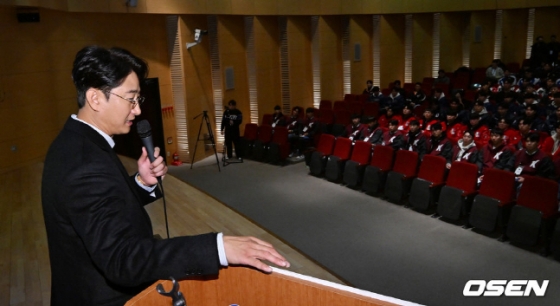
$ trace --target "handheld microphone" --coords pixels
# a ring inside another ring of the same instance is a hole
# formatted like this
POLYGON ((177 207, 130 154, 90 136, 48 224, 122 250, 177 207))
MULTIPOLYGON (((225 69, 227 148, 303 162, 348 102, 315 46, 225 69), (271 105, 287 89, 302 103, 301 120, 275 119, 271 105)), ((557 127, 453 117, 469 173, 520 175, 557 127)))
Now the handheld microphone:
MULTIPOLYGON (((154 147, 152 138, 151 129, 150 123, 146 120, 143 120, 137 123, 137 132, 140 137, 147 152, 150 162, 154 162, 155 159, 154 154, 154 147)), ((157 177, 158 183, 162 184, 161 178, 157 177)))

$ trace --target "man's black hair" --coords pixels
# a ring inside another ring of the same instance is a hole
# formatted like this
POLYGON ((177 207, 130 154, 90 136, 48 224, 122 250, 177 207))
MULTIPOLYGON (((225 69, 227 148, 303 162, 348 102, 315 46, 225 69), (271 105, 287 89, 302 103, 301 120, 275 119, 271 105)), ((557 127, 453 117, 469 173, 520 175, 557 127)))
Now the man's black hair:
POLYGON ((143 60, 135 56, 127 50, 119 48, 114 48, 108 49, 97 46, 86 46, 77 53, 73 63, 72 78, 77 91, 77 102, 80 109, 86 104, 86 93, 91 87, 103 91, 107 99, 109 99, 109 92, 123 83, 125 79, 130 73, 135 72, 139 80, 141 87, 148 74, 148 66, 143 60))
POLYGON ((232 99, 232 101, 231 99, 228 103, 228 105, 235 106, 236 106, 236 101, 232 99))

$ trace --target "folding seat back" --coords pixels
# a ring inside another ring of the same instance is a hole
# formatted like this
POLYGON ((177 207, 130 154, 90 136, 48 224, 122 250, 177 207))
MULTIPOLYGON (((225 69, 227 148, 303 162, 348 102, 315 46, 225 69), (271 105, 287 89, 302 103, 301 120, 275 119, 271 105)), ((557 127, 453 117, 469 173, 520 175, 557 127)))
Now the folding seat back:
POLYGON ((558 183, 552 180, 539 177, 525 177, 517 201, 517 205, 524 206, 542 212, 542 219, 548 219, 557 215, 558 211, 558 183))
POLYGON ((426 109, 426 106, 422 105, 419 105, 415 107, 413 111, 414 115, 418 118, 422 118, 423 114, 426 109))
POLYGON ((355 102, 351 102, 349 106, 349 111, 350 109, 351 114, 356 114, 361 116, 363 111, 364 103, 353 101, 355 102))
POLYGON ((338 110, 336 111, 335 112, 335 120, 334 124, 332 128, 332 134, 336 137, 342 135, 347 125, 351 123, 351 115, 350 111, 346 110, 338 110))
POLYGON ((333 106, 332 107, 332 102, 329 100, 321 100, 320 102, 319 109, 322 110, 332 110, 333 106))
POLYGON ((363 115, 366 117, 370 117, 372 116, 377 117, 379 112, 379 103, 365 103, 363 109, 363 115))
POLYGON ((288 140, 288 129, 285 127, 276 127, 274 131, 267 156, 267 161, 272 163, 276 163, 284 161, 288 156, 290 152, 290 144, 288 140))
POLYGON ((415 84, 413 83, 404 83, 403 88, 407 93, 413 92, 415 87, 415 84))
POLYGON ((357 101, 360 102, 364 103, 368 101, 369 97, 369 95, 367 94, 362 94, 357 96, 357 101))
POLYGON ((507 69, 512 73, 518 73, 520 69, 520 67, 519 63, 515 62, 511 62, 506 65, 506 69, 507 69))
POLYGON ((350 158, 352 150, 352 141, 349 139, 340 137, 336 139, 334 150, 332 155, 328 157, 326 166, 325 171, 325 176, 328 180, 333 181, 339 180, 343 172, 343 168, 346 161, 350 158))
POLYGON ((330 109, 323 109, 321 112, 320 116, 318 116, 318 120, 323 124, 327 126, 330 125, 334 124, 334 112, 330 109))
POLYGON ((430 87, 433 86, 435 79, 431 77, 424 77, 422 81, 423 84, 426 84, 430 86, 430 87))
POLYGON ((258 128, 257 124, 247 123, 245 126, 244 133, 243 137, 241 137, 239 142, 240 148, 235 148, 239 156, 251 156, 254 143, 258 136, 258 128))
POLYGON ((262 161, 265 157, 270 143, 272 139, 272 134, 273 128, 269 125, 263 125, 259 127, 259 133, 258 138, 255 142, 252 154, 252 158, 258 161, 262 161))
POLYGON ((515 173, 497 169, 487 169, 484 173, 483 181, 480 185, 479 194, 475 197, 469 219, 469 223, 476 228, 490 232, 494 231, 502 207, 513 203, 515 194, 515 173))
POLYGON ((312 153, 309 165, 310 169, 310 173, 313 175, 318 176, 322 175, 327 161, 327 157, 331 155, 334 149, 335 142, 335 138, 333 135, 325 134, 321 134, 317 147, 317 150, 312 153))
POLYGON ((369 165, 365 168, 362 186, 362 191, 363 189, 366 193, 373 194, 378 193, 387 174, 393 167, 394 154, 394 150, 389 146, 381 146, 377 145, 379 146, 375 146, 372 158, 369 165))
POLYGON ((264 114, 262 118, 261 125, 272 125, 272 123, 273 115, 271 114, 264 114))
POLYGON ((384 96, 386 97, 390 95, 392 90, 393 89, 387 88, 383 88, 381 91, 384 96))
MULTIPOLYGON (((517 204, 513 207, 509 221, 506 233, 512 243, 527 245, 533 245, 537 244, 543 221, 545 225, 552 225, 555 220, 558 213, 558 183, 552 180, 538 177, 525 177, 518 195, 517 204)), ((547 226, 545 226, 544 234, 546 243, 548 243, 548 233, 547 226)))
POLYGON ((400 150, 396 152, 395 162, 392 170, 388 174, 384 193, 388 200, 395 203, 400 203, 409 192, 412 180, 416 177, 418 168, 418 153, 406 150, 400 150))
POLYGON ((484 81, 486 77, 486 68, 475 68, 472 79, 472 83, 475 84, 482 84, 484 81))
POLYGON ((345 94, 344 99, 344 101, 350 103, 348 102, 352 102, 356 100, 356 96, 352 94, 345 94))
POLYGON ((347 110, 348 108, 348 103, 347 103, 344 101, 335 101, 333 107, 334 112, 339 111, 347 110))
POLYGON ((425 155, 419 169, 417 178, 413 179, 411 189, 410 191, 409 204, 416 209, 422 210, 426 210, 434 203, 438 196, 439 192, 445 181, 446 167, 445 168, 447 162, 444 157, 431 155, 425 155))
POLYGON ((444 217, 453 220, 458 220, 462 213, 466 213, 466 209, 477 191, 478 167, 474 164, 463 162, 453 162, 447 178, 446 185, 442 188, 438 203, 438 213, 444 217))
POLYGON ((360 141, 356 141, 353 148, 351 158, 346 164, 344 168, 343 178, 343 182, 349 187, 356 187, 361 181, 361 177, 363 173, 364 168, 369 164, 371 156, 372 144, 368 142, 360 141))

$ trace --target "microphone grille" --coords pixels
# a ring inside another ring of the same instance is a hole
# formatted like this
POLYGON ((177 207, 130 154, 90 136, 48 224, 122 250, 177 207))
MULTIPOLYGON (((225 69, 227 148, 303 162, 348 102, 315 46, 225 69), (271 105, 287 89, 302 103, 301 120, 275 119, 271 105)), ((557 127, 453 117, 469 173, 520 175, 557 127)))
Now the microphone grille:
POLYGON ((151 136, 151 128, 150 123, 146 120, 142 120, 137 123, 137 132, 141 138, 143 138, 151 136))

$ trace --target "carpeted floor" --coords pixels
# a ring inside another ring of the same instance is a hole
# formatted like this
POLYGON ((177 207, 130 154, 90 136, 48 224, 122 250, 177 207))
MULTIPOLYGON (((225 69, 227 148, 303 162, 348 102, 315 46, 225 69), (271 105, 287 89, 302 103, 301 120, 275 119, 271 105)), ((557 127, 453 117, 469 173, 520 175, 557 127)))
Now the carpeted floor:
POLYGON ((251 161, 227 166, 218 172, 214 158, 195 164, 191 171, 188 165, 170 168, 169 173, 211 195, 301 251, 355 287, 386 295, 427 305, 557 305, 560 300, 560 263, 533 253, 425 215, 342 186, 309 175, 304 163, 280 167, 251 161), (501 280, 551 280, 545 297, 463 297, 463 290, 467 280, 501 280))

